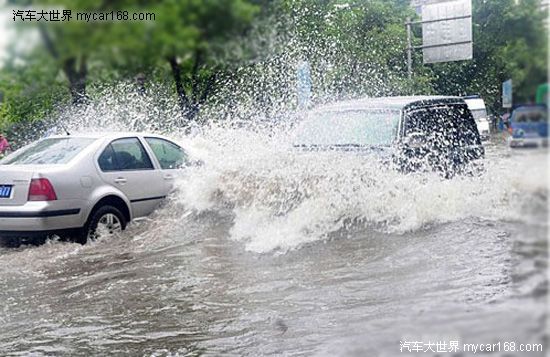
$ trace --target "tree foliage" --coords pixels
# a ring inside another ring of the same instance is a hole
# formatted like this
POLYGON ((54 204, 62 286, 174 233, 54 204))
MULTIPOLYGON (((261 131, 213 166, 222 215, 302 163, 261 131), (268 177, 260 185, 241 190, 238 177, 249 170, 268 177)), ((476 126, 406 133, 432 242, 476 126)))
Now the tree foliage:
MULTIPOLYGON (((481 94, 495 110, 500 106, 500 85, 506 78, 514 81, 515 101, 528 101, 534 93, 536 85, 547 81, 547 28, 544 24, 546 13, 540 9, 540 0, 473 0, 474 60, 422 66, 421 51, 414 52, 414 77, 409 81, 406 71, 406 18, 416 16, 407 0, 121 0, 9 0, 7 7, 63 8, 72 10, 73 22, 18 24, 18 34, 35 33, 38 39, 31 50, 22 53, 14 50, 0 69, 0 129, 18 121, 32 121, 45 116, 58 104, 85 104, 88 97, 93 95, 93 84, 115 83, 122 80, 135 82, 136 86, 143 89, 151 82, 170 81, 182 114, 192 120, 206 102, 223 100, 236 108, 240 97, 267 107, 295 102, 295 71, 297 63, 307 61, 311 66, 314 100, 320 101, 342 97, 411 94, 481 94), (154 14, 155 20, 90 22, 75 21, 76 12, 105 12, 122 11, 154 14)), ((416 27, 414 40, 418 43, 421 35, 416 27)))
POLYGON ((548 43, 548 31, 544 24, 548 14, 541 9, 539 0, 475 0, 473 0, 473 17, 474 57, 472 61, 456 62, 431 65, 434 90, 439 93, 459 95, 480 94, 495 111, 501 107, 501 83, 512 78, 514 89, 514 101, 519 103, 533 100, 537 85, 548 81, 547 73, 548 43))
MULTIPOLYGON (((18 24, 19 32, 35 32, 39 34, 40 41, 32 52, 26 55, 22 62, 29 63, 21 68, 7 67, 2 68, 3 77, 10 77, 13 82, 18 76, 36 74, 34 70, 27 70, 36 55, 43 59, 49 55, 42 71, 49 75, 33 78, 48 87, 48 82, 60 75, 65 79, 72 104, 85 104, 88 95, 87 86, 95 81, 108 80, 114 81, 135 78, 140 86, 144 86, 151 75, 172 77, 182 112, 189 117, 193 117, 212 90, 216 74, 236 59, 224 59, 224 52, 232 42, 236 42, 241 38, 258 8, 246 0, 177 0, 154 1, 47 0, 23 1, 11 0, 8 5, 37 9, 71 9, 72 20, 63 22, 30 22, 18 24), (76 20, 77 13, 118 13, 123 11, 129 14, 138 13, 153 14, 154 19, 146 21, 106 21, 86 22, 76 20)), ((6 79, 0 89, 6 97, 13 97, 18 89, 9 85, 10 80, 6 79)), ((12 110, 6 103, 1 110, 11 117, 16 116, 19 109, 12 110)), ((50 103, 36 99, 37 104, 41 103, 44 109, 51 108, 50 103)), ((21 90, 20 100, 26 98, 21 90)))

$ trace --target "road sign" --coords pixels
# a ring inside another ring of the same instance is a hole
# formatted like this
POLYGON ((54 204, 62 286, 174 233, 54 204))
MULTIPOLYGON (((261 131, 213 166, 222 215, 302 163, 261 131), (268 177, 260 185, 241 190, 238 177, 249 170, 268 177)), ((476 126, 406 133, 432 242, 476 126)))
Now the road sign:
POLYGON ((456 0, 447 2, 422 5, 422 11, 423 57, 424 63, 432 63, 465 60, 472 59, 473 55, 472 42, 472 11, 471 0, 456 0))
POLYGON ((502 104, 503 108, 511 108, 512 106, 513 90, 512 84, 512 80, 510 79, 502 83, 502 104))
POLYGON ((297 68, 297 89, 298 103, 298 107, 302 109, 306 108, 309 106, 311 98, 311 89, 312 85, 311 74, 310 66, 308 61, 300 61, 297 68))

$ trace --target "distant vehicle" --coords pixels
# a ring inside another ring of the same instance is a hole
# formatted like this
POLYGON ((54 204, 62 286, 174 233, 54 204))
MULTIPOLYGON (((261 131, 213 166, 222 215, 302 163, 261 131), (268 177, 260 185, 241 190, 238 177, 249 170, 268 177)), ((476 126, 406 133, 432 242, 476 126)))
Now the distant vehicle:
POLYGON ((490 122, 486 107, 484 101, 481 97, 477 96, 468 96, 463 98, 464 99, 473 116, 475 120, 478 131, 482 140, 487 140, 490 136, 490 122))
POLYGON ((511 148, 530 147, 548 147, 548 117, 546 105, 523 105, 515 108, 510 116, 508 129, 511 134, 509 140, 509 144, 511 148))
POLYGON ((21 148, 0 161, 0 239, 14 241, 18 244, 55 234, 70 237, 80 243, 84 243, 100 234, 114 234, 122 231, 132 219, 150 214, 172 189, 180 168, 184 167, 189 163, 186 152, 177 144, 163 136, 133 133, 101 133, 93 134, 48 137, 21 148))
POLYGON ((305 117, 297 126, 294 133, 295 146, 310 149, 364 150, 378 153, 382 159, 394 163, 399 170, 406 172, 422 170, 429 170, 441 172, 447 177, 467 171, 484 157, 484 151, 474 119, 464 100, 458 97, 416 96, 408 97, 369 98, 342 102, 322 107, 306 113, 305 117))

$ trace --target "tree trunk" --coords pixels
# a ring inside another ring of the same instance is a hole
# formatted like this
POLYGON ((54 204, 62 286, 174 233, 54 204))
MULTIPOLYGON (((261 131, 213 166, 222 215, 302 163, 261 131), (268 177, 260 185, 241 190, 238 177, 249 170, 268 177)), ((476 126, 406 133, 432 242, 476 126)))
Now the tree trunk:
POLYGON ((68 79, 69 83, 69 88, 71 95, 73 104, 82 104, 87 101, 86 90, 87 66, 86 58, 84 57, 81 58, 80 65, 78 69, 77 68, 76 58, 72 57, 63 62, 63 70, 68 79))
POLYGON ((168 58, 172 71, 173 78, 175 83, 178 100, 179 105, 182 116, 187 117, 189 102, 184 88, 183 83, 181 76, 181 67, 177 60, 175 56, 172 56, 168 58))
MULTIPOLYGON (((80 104, 87 101, 86 92, 87 64, 86 57, 82 55, 79 68, 77 70, 77 57, 71 57, 62 61, 62 69, 69 82, 69 88, 71 95, 73 104, 80 104)), ((61 58, 54 42, 47 31, 45 26, 43 24, 38 28, 46 48, 53 58, 60 62, 61 58)))
POLYGON ((204 104, 208 98, 215 84, 217 77, 217 73, 214 73, 208 77, 205 82, 206 82, 203 89, 202 93, 198 101, 200 105, 204 104))
POLYGON ((143 73, 138 73, 135 77, 135 83, 137 90, 140 95, 145 95, 146 91, 146 86, 145 88, 146 80, 146 75, 143 73))
POLYGON ((215 73, 211 75, 205 80, 200 78, 199 72, 201 67, 202 55, 201 51, 195 54, 195 62, 192 69, 190 88, 191 93, 186 93, 181 74, 181 67, 175 56, 169 57, 168 60, 170 64, 176 88, 180 109, 183 116, 189 121, 195 119, 200 110, 200 106, 204 104, 214 85, 216 77, 215 73))

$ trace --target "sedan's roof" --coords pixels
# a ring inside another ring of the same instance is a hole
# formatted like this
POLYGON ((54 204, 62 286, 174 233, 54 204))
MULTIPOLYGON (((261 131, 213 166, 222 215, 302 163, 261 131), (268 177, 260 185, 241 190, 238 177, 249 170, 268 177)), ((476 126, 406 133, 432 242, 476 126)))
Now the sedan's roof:
POLYGON ((70 135, 52 135, 47 138, 63 138, 70 137, 85 138, 98 139, 103 138, 112 139, 128 137, 144 136, 159 137, 165 138, 164 136, 156 134, 139 132, 77 132, 73 133, 70 133, 70 135))
POLYGON ((452 96, 394 96, 392 97, 370 97, 358 99, 343 101, 321 106, 313 110, 314 112, 321 111, 335 111, 359 109, 391 109, 400 110, 409 105, 414 104, 434 104, 440 102, 463 102, 463 98, 452 96))

